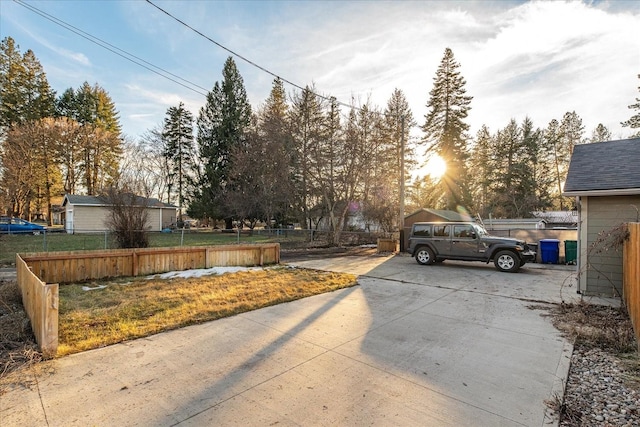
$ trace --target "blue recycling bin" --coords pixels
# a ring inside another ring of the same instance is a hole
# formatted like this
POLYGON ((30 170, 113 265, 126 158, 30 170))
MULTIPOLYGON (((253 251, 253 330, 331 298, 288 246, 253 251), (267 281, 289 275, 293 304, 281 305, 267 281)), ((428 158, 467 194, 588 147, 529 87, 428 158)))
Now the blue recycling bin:
POLYGON ((560 241, 557 239, 541 239, 539 243, 541 258, 542 263, 547 264, 558 264, 559 260, 559 245, 560 241))

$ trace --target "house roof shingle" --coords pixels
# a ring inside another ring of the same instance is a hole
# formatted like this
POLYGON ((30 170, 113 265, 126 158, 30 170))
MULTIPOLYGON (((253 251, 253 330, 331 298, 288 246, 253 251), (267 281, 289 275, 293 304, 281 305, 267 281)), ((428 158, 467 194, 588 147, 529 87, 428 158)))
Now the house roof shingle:
POLYGON ((422 208, 404 217, 407 219, 422 212, 427 212, 437 216, 441 218, 445 221, 457 222, 461 222, 473 220, 468 214, 462 214, 454 211, 446 210, 442 210, 426 208, 422 208))
POLYGON ((569 196, 592 195, 596 196, 605 195, 627 195, 640 194, 640 138, 629 139, 588 144, 576 145, 573 152, 564 188, 563 195, 569 196))
MULTIPOLYGON (((66 194, 63 202, 63 206, 67 204, 77 205, 100 206, 109 206, 110 204, 104 197, 66 194)), ((145 205, 151 208, 177 208, 177 206, 167 203, 162 202, 156 198, 146 198, 139 196, 135 196, 140 205, 145 205)))

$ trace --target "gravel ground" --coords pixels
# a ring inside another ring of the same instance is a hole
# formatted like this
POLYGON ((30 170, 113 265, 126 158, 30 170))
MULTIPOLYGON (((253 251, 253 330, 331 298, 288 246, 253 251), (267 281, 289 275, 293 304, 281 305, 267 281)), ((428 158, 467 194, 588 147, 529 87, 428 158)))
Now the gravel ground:
POLYGON ((590 348, 579 345, 574 349, 571 361, 571 365, 565 393, 564 410, 560 426, 640 426, 640 395, 638 391, 638 383, 631 378, 631 371, 626 366, 629 362, 598 348, 590 348))
POLYGON ((627 426, 640 426, 640 360, 637 350, 637 343, 631 322, 624 309, 580 303, 557 306, 551 313, 553 324, 575 343, 563 401, 548 402, 553 409, 560 412, 560 426, 573 427, 595 426, 602 427, 627 426))

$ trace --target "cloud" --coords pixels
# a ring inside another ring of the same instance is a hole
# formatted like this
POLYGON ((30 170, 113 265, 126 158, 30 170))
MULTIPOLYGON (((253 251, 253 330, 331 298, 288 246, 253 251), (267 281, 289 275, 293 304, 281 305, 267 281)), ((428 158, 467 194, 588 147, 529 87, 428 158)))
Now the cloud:
MULTIPOLYGON (((222 2, 158 3, 162 7, 212 38, 273 72, 301 86, 315 83, 318 91, 348 103, 352 96, 363 101, 370 97, 373 104, 383 109, 395 87, 404 91, 417 123, 422 124, 434 76, 446 47, 451 47, 467 85, 467 94, 474 97, 468 121, 474 133, 484 123, 494 130, 506 126, 511 118, 531 117, 536 126, 545 127, 549 120, 574 110, 583 118, 587 133, 601 121, 616 134, 620 122, 629 118, 628 106, 637 96, 637 78, 640 55, 640 2, 599 2, 445 1, 413 2, 373 1, 345 2, 321 1, 317 2, 222 2)), ((106 53, 102 58, 98 48, 80 53, 73 44, 62 44, 54 31, 31 25, 34 39, 56 53, 43 60, 48 75, 76 87, 84 80, 98 83, 109 91, 122 114, 125 130, 139 132, 141 119, 161 123, 167 108, 181 101, 196 115, 205 98, 106 53)), ((106 24, 106 33, 118 31, 115 44, 167 70, 209 89, 222 78, 222 67, 228 53, 144 2, 100 3, 115 17, 106 24)), ((256 108, 269 94, 273 77, 236 58, 251 103, 256 108)), ((64 3, 48 3, 64 11, 64 3)), ((28 22, 18 16, 12 23, 28 22)), ((298 89, 284 86, 290 94, 298 89)), ((3 13, 3 22, 12 15, 3 13)))
POLYGON ((54 44, 51 41, 39 36, 40 35, 21 25, 20 24, 21 29, 38 43, 48 49, 60 56, 68 59, 75 63, 86 67, 90 67, 91 63, 87 56, 82 53, 78 52, 74 52, 54 44))
POLYGON ((521 120, 527 115, 535 117, 535 124, 544 128, 551 118, 561 119, 563 112, 575 110, 585 121, 587 134, 599 123, 603 123, 613 131, 619 130, 619 121, 624 119, 625 93, 631 99, 633 87, 633 71, 640 62, 640 51, 638 40, 639 16, 632 13, 610 13, 579 2, 536 2, 524 4, 495 16, 493 25, 501 27, 496 35, 477 45, 477 51, 464 53, 475 66, 465 69, 470 93, 475 96, 471 118, 476 120, 476 129, 483 123, 495 123, 504 127, 511 116, 521 120))

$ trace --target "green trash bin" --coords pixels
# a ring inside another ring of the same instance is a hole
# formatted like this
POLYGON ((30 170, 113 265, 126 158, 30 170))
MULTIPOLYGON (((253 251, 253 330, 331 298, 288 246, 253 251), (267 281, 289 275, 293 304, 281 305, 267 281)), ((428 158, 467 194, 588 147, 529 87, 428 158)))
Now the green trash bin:
POLYGON ((565 240, 565 263, 568 264, 574 264, 575 266, 577 259, 577 241, 573 240, 565 240))

